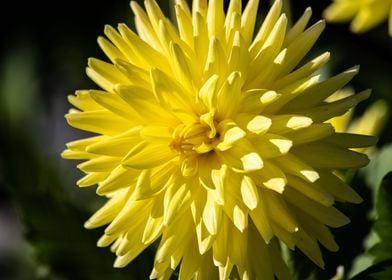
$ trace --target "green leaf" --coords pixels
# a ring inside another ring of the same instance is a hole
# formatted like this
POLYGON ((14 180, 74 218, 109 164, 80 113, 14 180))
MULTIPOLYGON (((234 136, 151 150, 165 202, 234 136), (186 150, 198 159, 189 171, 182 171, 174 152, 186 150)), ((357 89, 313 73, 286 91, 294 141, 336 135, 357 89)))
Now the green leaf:
POLYGON ((380 241, 370 248, 368 251, 373 257, 375 264, 353 277, 352 280, 369 279, 392 279, 392 172, 389 172, 383 179, 378 189, 375 206, 376 210, 377 218, 373 227, 373 231, 378 237, 380 241))
POLYGON ((392 170, 392 146, 391 144, 384 147, 376 153, 370 156, 371 160, 368 166, 364 169, 366 177, 367 184, 373 188, 377 188, 380 184, 385 175, 392 170))
POLYGON ((379 188, 376 200, 377 219, 374 226, 374 230, 380 239, 380 242, 373 246, 369 251, 375 258, 375 262, 379 262, 388 259, 392 259, 392 172, 389 172, 384 178, 379 188))
POLYGON ((368 279, 373 280, 371 279, 377 280, 381 280, 392 279, 392 259, 388 259, 388 260, 383 261, 372 266, 353 277, 351 280, 359 280, 368 279))
MULTIPOLYGON (((384 259, 391 258, 391 254, 387 251, 392 247, 386 242, 380 241, 380 232, 387 235, 391 227, 384 227, 384 223, 390 223, 391 219, 387 214, 391 215, 387 197, 388 191, 388 181, 390 176, 384 178, 385 175, 392 170, 392 145, 388 145, 371 155, 371 161, 369 165, 362 170, 366 178, 367 184, 370 188, 374 202, 371 204, 375 205, 369 213, 375 223, 373 224, 371 233, 365 238, 364 246, 366 253, 360 255, 354 260, 353 267, 349 275, 355 275, 359 272, 365 270, 373 264, 378 262, 384 259)), ((368 197, 364 202, 369 202, 369 195, 364 197, 368 197)), ((391 240, 385 235, 386 240, 391 240)))

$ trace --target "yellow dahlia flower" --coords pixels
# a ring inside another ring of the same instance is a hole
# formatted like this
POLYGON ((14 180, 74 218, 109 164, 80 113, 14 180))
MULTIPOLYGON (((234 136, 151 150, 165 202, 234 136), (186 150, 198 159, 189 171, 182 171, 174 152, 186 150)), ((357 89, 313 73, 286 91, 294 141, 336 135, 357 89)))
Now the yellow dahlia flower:
POLYGON ((333 126, 326 121, 345 112, 370 95, 368 90, 328 104, 325 99, 350 81, 359 69, 355 67, 327 80, 322 80, 315 72, 328 61, 329 53, 324 53, 299 67, 298 65, 324 29, 323 20, 306 29, 311 13, 309 8, 292 28, 288 28, 286 15, 281 13, 282 0, 276 0, 258 31, 253 36, 259 0, 251 0, 243 10, 240 0, 232 0, 225 14, 222 0, 195 0, 191 10, 184 0, 177 0, 175 5, 177 28, 165 17, 154 0, 145 0, 145 11, 135 2, 130 3, 135 16, 137 34, 121 23, 116 30, 108 25, 104 30, 108 39, 100 37, 97 41, 112 63, 90 58, 87 73, 103 90, 81 90, 68 98, 75 107, 65 117, 72 126, 98 135, 68 143, 63 158, 87 160, 77 166, 87 175, 77 183, 82 187, 98 184, 97 194, 108 197, 108 202, 85 223, 87 229, 107 225, 98 246, 110 246, 117 256, 115 267, 124 267, 156 240, 157 249, 151 278, 168 279, 177 268, 180 279, 226 279, 230 277, 245 279, 289 279, 290 275, 280 255, 279 241, 291 248, 298 248, 320 267, 324 266, 318 242, 331 251, 339 249, 327 227, 339 227, 348 223, 350 219, 333 207, 335 201, 360 202, 361 198, 332 172, 337 169, 357 168, 368 164, 368 156, 349 150, 374 144, 374 137, 335 132, 333 126))
POLYGON ((324 15, 328 21, 339 22, 343 22, 352 20, 351 29, 354 32, 359 33, 367 31, 389 18, 389 33, 392 37, 392 0, 333 0, 334 2, 325 10, 324 15))
MULTIPOLYGON (((388 107, 387 103, 383 100, 378 100, 369 106, 365 111, 362 116, 356 117, 353 116, 353 109, 340 116, 331 119, 327 122, 332 124, 334 127, 336 132, 343 132, 355 134, 361 134, 374 136, 378 136, 381 132, 384 127, 389 114, 388 111, 388 107)), ((352 90, 348 89, 344 89, 335 93, 326 100, 331 101, 336 101, 354 94, 352 90)), ((364 148, 359 148, 353 149, 368 154, 373 150, 366 147, 364 148)))
MULTIPOLYGON (((369 106, 365 111, 363 115, 356 118, 353 117, 353 111, 352 109, 347 112, 343 115, 333 118, 327 122, 330 123, 334 126, 336 132, 345 132, 359 134, 378 136, 381 131, 383 127, 388 116, 388 106, 384 100, 378 100, 369 106)), ((329 101, 336 101, 354 94, 354 92, 350 90, 343 90, 337 92, 328 98, 329 101)))

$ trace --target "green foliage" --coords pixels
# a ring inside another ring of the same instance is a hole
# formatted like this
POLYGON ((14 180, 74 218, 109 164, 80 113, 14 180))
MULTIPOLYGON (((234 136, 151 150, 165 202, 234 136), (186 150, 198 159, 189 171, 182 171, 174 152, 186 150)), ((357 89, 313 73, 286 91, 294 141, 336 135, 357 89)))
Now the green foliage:
MULTIPOLYGON (((379 241, 368 250, 368 254, 372 255, 374 264, 354 277, 353 280, 368 279, 392 279, 392 198, 392 172, 389 172, 382 180, 377 192, 375 207, 377 217, 373 227, 373 231, 378 236, 379 241)), ((392 166, 390 165, 383 165, 390 160, 389 154, 390 156, 392 149, 389 147, 382 150, 377 156, 371 168, 373 171, 374 179, 377 180, 377 176, 388 169, 391 170, 392 166), (376 165, 380 168, 375 168, 376 165)))
POLYGON ((383 280, 392 279, 392 259, 389 259, 376 264, 370 267, 362 272, 350 279, 353 280, 361 280, 365 279, 372 280, 383 280))
POLYGON ((392 260, 392 197, 392 172, 389 172, 384 178, 382 182, 378 191, 377 199, 376 203, 377 219, 374 226, 374 230, 377 234, 381 241, 369 249, 369 253, 373 255, 375 259, 375 263, 387 260, 392 260))
MULTIPOLYGON (((74 177, 79 176, 61 166, 57 151, 49 146, 50 140, 44 138, 55 133, 52 129, 55 122, 64 130, 65 122, 62 116, 66 109, 62 111, 58 120, 49 115, 53 109, 53 100, 58 98, 66 102, 66 95, 78 88, 88 88, 91 84, 83 74, 84 59, 89 55, 103 57, 95 43, 95 38, 102 33, 103 24, 126 20, 132 26, 132 20, 128 6, 129 1, 109 2, 103 5, 92 2, 75 19, 71 13, 79 11, 71 1, 66 11, 67 19, 56 15, 48 30, 41 31, 43 25, 25 20, 30 29, 21 33, 21 38, 15 49, 13 45, 3 52, 0 86, 0 193, 10 197, 23 225, 23 237, 32 246, 32 251, 21 251, 30 262, 18 262, 8 258, 9 266, 14 266, 15 274, 4 274, 1 268, 5 266, 0 263, 0 279, 71 279, 75 280, 104 279, 148 279, 154 257, 153 250, 147 250, 126 268, 116 269, 112 267, 115 256, 108 248, 97 248, 96 243, 104 229, 86 230, 82 225, 102 201, 96 201, 88 190, 76 190, 74 177), (31 44, 24 38, 31 30, 35 41, 31 44), (94 11, 94 17, 89 15, 86 20, 86 11, 91 11, 93 5, 98 11, 94 11), (74 22, 70 24, 70 16, 74 22)), ((333 231, 341 250, 337 252, 322 251, 326 265, 324 270, 318 268, 298 250, 294 251, 285 250, 286 258, 295 279, 320 280, 335 277, 337 266, 343 266, 347 276, 356 258, 372 255, 373 265, 367 268, 360 265, 355 271, 361 271, 351 280, 372 279, 392 279, 392 172, 392 144, 392 129, 385 129, 380 136, 380 143, 385 146, 371 156, 371 162, 361 173, 351 173, 350 182, 365 200, 361 205, 341 204, 337 205, 352 221, 349 225, 333 231), (364 243, 370 232, 378 237, 379 242, 368 249, 364 243)), ((372 100, 363 102, 358 109, 358 115, 375 99, 384 98, 392 109, 392 101, 390 73, 392 68, 391 38, 386 35, 386 25, 363 35, 349 34, 346 25, 327 25, 327 28, 310 56, 331 50, 332 60, 327 71, 333 73, 356 64, 361 64, 361 72, 352 84, 356 89, 374 88, 372 100)), ((320 13, 330 1, 290 1, 291 17, 296 20, 309 3, 314 10, 313 20, 320 18, 320 13)), ((158 1, 165 10, 165 15, 174 15, 175 11, 171 9, 173 1, 158 1)), ((10 26, 3 37, 7 39, 17 31, 10 26)), ((268 5, 266 1, 261 9, 266 9, 268 5)), ((40 19, 32 10, 28 12, 40 19)))
POLYGON ((365 171, 367 184, 375 189, 377 189, 386 174, 392 170, 392 145, 386 145, 378 152, 371 156, 371 160, 368 166, 363 170, 365 171))

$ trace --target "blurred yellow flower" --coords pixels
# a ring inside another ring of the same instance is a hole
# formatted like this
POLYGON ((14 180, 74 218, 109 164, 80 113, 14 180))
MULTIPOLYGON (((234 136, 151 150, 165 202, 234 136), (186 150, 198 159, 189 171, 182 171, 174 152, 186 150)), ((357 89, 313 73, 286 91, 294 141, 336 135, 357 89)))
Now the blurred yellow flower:
POLYGON ((392 0, 332 0, 334 1, 324 12, 324 16, 328 21, 335 22, 344 22, 352 20, 351 25, 351 31, 358 33, 367 31, 389 18, 389 33, 392 37, 392 0))
MULTIPOLYGON (((354 134, 361 134, 365 135, 378 136, 383 128, 389 115, 387 103, 383 100, 378 100, 369 106, 363 114, 362 116, 357 117, 353 118, 353 109, 349 110, 348 112, 341 116, 335 117, 327 122, 330 123, 334 126, 336 132, 342 132, 354 134)), ((328 98, 328 101, 336 101, 351 95, 355 93, 349 89, 345 89, 337 92, 328 98)), ((368 153, 373 149, 363 148, 357 148, 354 150, 368 153)))
POLYGON ((115 267, 123 267, 154 242, 158 242, 151 278, 167 279, 179 265, 179 279, 226 279, 230 277, 244 279, 290 279, 290 274, 280 254, 279 241, 291 249, 298 248, 320 267, 324 265, 318 242, 333 252, 339 249, 327 227, 341 227, 350 220, 333 206, 335 201, 360 203, 361 197, 333 173, 335 169, 357 168, 368 164, 367 156, 349 149, 374 145, 374 137, 334 132, 334 127, 326 121, 345 112, 370 95, 368 90, 328 104, 325 99, 344 86, 356 75, 359 68, 355 67, 324 81, 315 73, 329 60, 329 53, 325 53, 300 66, 300 62, 319 37, 325 25, 322 20, 306 29, 311 13, 309 8, 291 29, 287 25, 287 17, 281 12, 282 0, 275 1, 259 29, 253 37, 259 1, 251 0, 243 10, 240 0, 232 0, 225 14, 222 0, 195 0, 191 10, 184 0, 177 0, 175 7, 178 29, 164 16, 154 0, 145 0, 145 11, 135 2, 130 3, 135 16, 137 34, 121 23, 116 29, 106 25, 105 33, 109 40, 101 37, 97 41, 112 63, 90 58, 86 74, 104 90, 80 90, 68 99, 78 109, 71 109, 65 119, 72 126, 98 135, 68 143, 62 157, 70 159, 87 160, 77 166, 87 175, 77 182, 82 187, 98 184, 97 194, 108 197, 108 202, 85 223, 87 229, 108 225, 97 245, 111 247, 117 256, 115 267))

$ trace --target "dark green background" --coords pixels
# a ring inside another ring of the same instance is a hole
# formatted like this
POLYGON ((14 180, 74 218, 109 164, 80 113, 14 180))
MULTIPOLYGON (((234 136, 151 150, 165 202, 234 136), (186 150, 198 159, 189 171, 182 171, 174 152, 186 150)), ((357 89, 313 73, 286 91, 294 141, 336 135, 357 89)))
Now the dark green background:
MULTIPOLYGON (((77 89, 97 88, 84 74, 88 56, 105 59, 96 42, 96 37, 103 34, 103 25, 124 22, 132 26, 133 22, 128 1, 69 1, 19 1, 7 2, 8 8, 2 7, 0 57, 0 273, 0 279, 146 279, 152 267, 154 250, 147 250, 128 267, 120 270, 111 267, 115 257, 107 248, 101 249, 94 246, 103 229, 88 231, 83 228, 83 223, 102 202, 94 193, 94 189, 78 189, 74 183, 81 175, 75 168, 75 162, 67 162, 60 159, 59 155, 68 141, 84 137, 84 133, 68 127, 63 117, 69 107, 65 97, 77 89)), ((392 107, 392 38, 388 37, 386 23, 365 34, 359 35, 350 33, 347 24, 329 24, 309 56, 314 56, 328 50, 333 54, 327 70, 335 74, 354 65, 361 65, 360 73, 350 84, 359 91, 369 88, 373 89, 373 96, 357 108, 356 114, 361 114, 367 106, 375 100, 382 98, 392 107)), ((349 270, 355 257, 364 251, 362 244, 372 225, 373 194, 378 184, 364 183, 365 172, 350 175, 356 187, 366 201, 358 206, 345 205, 339 206, 353 220, 350 225, 334 231, 341 248, 338 254, 325 252, 326 270, 322 271, 314 268, 300 253, 295 253, 293 259, 298 279, 303 279, 313 273, 317 279, 327 279, 334 275, 337 265, 344 265, 349 270)), ((314 11, 312 23, 321 18, 321 12, 331 2, 316 0, 291 0, 291 15, 294 20, 300 16, 306 7, 311 6, 314 11)), ((387 128, 383 130, 378 144, 380 148, 391 142, 392 134, 389 119, 387 128)), ((260 20, 269 7, 268 1, 261 1, 260 20)), ((165 12, 169 17, 168 1, 160 1, 165 12)), ((386 153, 380 164, 389 159, 392 153, 386 153)), ((374 167, 370 173, 378 169, 374 167)))

